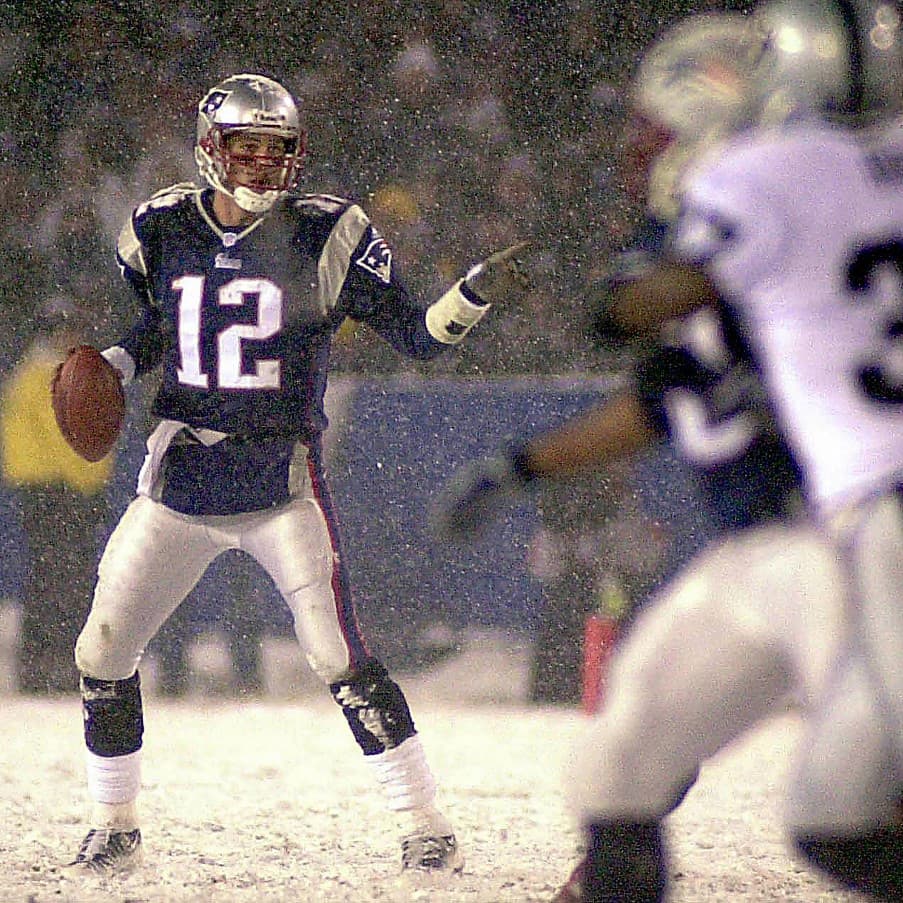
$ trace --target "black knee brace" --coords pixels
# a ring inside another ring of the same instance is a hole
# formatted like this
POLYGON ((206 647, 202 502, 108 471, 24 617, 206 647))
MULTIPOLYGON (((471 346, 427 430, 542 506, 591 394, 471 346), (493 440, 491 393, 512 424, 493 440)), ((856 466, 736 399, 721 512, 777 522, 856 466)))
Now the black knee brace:
POLYGON ((592 824, 587 829, 588 844, 583 882, 583 900, 589 903, 661 903, 665 898, 667 879, 663 834, 660 823, 601 822, 592 824))
POLYGON ((860 836, 797 836, 795 840, 797 848, 813 864, 846 887, 856 890, 877 900, 898 902, 903 900, 903 827, 885 827, 860 836))
POLYGON ((83 675, 81 679, 81 689, 84 718, 85 741, 89 750, 99 756, 108 757, 128 755, 138 750, 142 746, 143 725, 142 702, 138 672, 126 680, 100 680, 83 675))
POLYGON ((375 755, 398 746, 416 732, 410 711, 402 690, 392 681, 383 665, 375 659, 370 659, 347 677, 330 684, 330 690, 335 700, 341 707, 355 738, 365 755, 375 755))

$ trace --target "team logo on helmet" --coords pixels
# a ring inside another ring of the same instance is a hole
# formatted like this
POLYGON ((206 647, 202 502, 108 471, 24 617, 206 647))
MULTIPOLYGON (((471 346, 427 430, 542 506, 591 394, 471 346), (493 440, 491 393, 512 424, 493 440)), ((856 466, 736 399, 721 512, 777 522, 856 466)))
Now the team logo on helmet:
POLYGON ((356 261, 357 265, 374 275, 387 285, 391 282, 391 270, 392 252, 385 240, 373 229, 373 239, 369 244, 362 255, 356 261))
POLYGON ((201 109, 204 114, 210 117, 217 111, 229 95, 229 92, 219 90, 215 90, 210 92, 204 100, 201 109))

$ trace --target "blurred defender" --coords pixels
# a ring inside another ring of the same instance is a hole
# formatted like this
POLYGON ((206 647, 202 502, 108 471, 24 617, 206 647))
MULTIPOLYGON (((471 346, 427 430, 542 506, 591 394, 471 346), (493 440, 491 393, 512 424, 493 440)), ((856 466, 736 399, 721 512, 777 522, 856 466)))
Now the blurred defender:
MULTIPOLYGON (((750 127, 750 81, 761 42, 742 15, 709 14, 682 20, 653 45, 642 60, 634 82, 631 146, 625 162, 633 195, 645 194, 647 215, 630 246, 613 261, 606 279, 592 286, 586 298, 599 340, 612 344, 631 338, 640 326, 644 333, 628 387, 600 408, 556 430, 536 435, 498 458, 475 462, 453 480, 439 503, 437 521, 442 531, 455 537, 485 529, 501 497, 514 490, 537 487, 589 466, 610 465, 665 437, 691 471, 705 499, 710 526, 730 537, 691 562, 697 591, 691 599, 680 589, 691 577, 682 578, 642 603, 644 608, 667 609, 680 598, 681 624, 665 616, 657 637, 631 665, 636 682, 703 630, 713 632, 710 645, 726 657, 732 647, 747 664, 735 674, 734 696, 744 686, 757 703, 710 728, 725 691, 715 680, 701 689, 690 675, 685 692, 706 708, 703 729, 693 732, 699 744, 692 756, 676 749, 669 729, 673 698, 684 692, 679 678, 668 674, 670 694, 649 700, 647 734, 632 725, 637 737, 656 738, 657 760, 649 765, 663 777, 657 804, 662 815, 675 807, 694 780, 697 764, 759 718, 811 700, 824 675, 839 617, 840 597, 832 575, 802 583, 796 575, 801 555, 817 556, 830 568, 832 561, 814 535, 789 545, 786 529, 750 529, 782 521, 798 508, 799 471, 779 435, 749 363, 716 314, 717 299, 698 278, 684 281, 677 296, 672 283, 656 317, 624 325, 616 318, 621 307, 633 308, 632 296, 666 260, 670 232, 677 210, 676 188, 681 172, 696 158, 732 133, 750 127), (749 607, 728 611, 721 573, 739 559, 749 565, 743 587, 749 607), (707 307, 669 323, 659 336, 662 319, 707 301, 707 307), (788 646, 799 650, 800 670, 789 666, 788 646), (804 604, 789 607, 784 599, 789 588, 804 604), (775 671, 768 686, 762 684, 763 669, 775 671), (648 175, 649 189, 643 193, 638 180, 648 175), (738 529, 748 530, 742 539, 733 535, 738 529), (669 769, 671 754, 680 762, 669 769)), ((555 898, 562 903, 579 898, 582 863, 555 898)))
MULTIPOLYGON (((776 0, 759 8, 754 19, 764 38, 757 79, 766 123, 784 123, 740 138, 692 169, 682 185, 672 271, 660 271, 637 289, 633 317, 670 284, 702 279, 763 380, 778 426, 802 471, 811 526, 786 528, 803 596, 784 590, 787 618, 806 626, 824 600, 808 593, 821 582, 845 588, 843 620, 830 628, 837 613, 824 608, 823 680, 816 684, 787 819, 800 849, 814 862, 848 885, 882 899, 902 899, 899 803, 903 780, 903 631, 900 602, 903 585, 903 369, 899 368, 903 278, 903 151, 898 135, 871 132, 899 112, 901 16, 896 4, 776 0)), ((814 636, 801 636, 783 646, 793 657, 783 665, 756 642, 769 632, 748 624, 737 647, 718 635, 723 619, 749 612, 747 580, 763 564, 777 576, 782 560, 762 562, 751 548, 744 556, 689 572, 670 602, 641 620, 614 668, 611 704, 576 752, 570 787, 570 799, 587 831, 589 849, 583 889, 587 900, 659 900, 667 886, 660 817, 669 794, 705 751, 757 717, 757 710, 790 669, 806 667, 814 636), (687 616, 708 581, 719 582, 726 604, 706 622, 687 616), (760 663, 759 692, 751 696, 735 676, 750 673, 750 663, 760 663)), ((768 599, 758 613, 775 614, 768 599)))
MULTIPOLYGON (((903 275, 900 236, 903 226, 903 150, 896 139, 862 131, 895 114, 899 104, 900 11, 890 4, 811 3, 776 0, 755 14, 763 39, 755 72, 764 119, 785 126, 740 138, 692 170, 678 195, 681 207, 672 262, 652 267, 622 293, 608 314, 609 324, 629 332, 654 328, 666 317, 707 304, 718 308, 724 332, 762 378, 771 412, 802 473, 811 522, 755 530, 702 555, 641 617, 615 660, 607 708, 578 747, 570 777, 570 799, 588 834, 585 869, 558 899, 653 901, 663 899, 668 884, 661 822, 702 760, 795 692, 813 708, 788 817, 801 851, 840 880, 881 899, 900 899, 901 688, 903 553, 899 484, 903 478, 903 393, 899 344, 903 275)), ((492 471, 496 491, 603 461, 648 441, 651 423, 636 394, 631 393, 551 436, 537 437, 492 471)), ((480 491, 464 492, 450 520, 463 523, 480 491)))
POLYGON ((357 624, 321 452, 321 435, 327 424, 323 409, 331 338, 347 317, 365 322, 403 354, 426 360, 458 344, 498 298, 516 296, 524 287, 514 249, 492 256, 425 309, 409 295, 399 278, 391 250, 359 205, 338 197, 295 193, 306 143, 295 101, 281 85, 261 75, 240 74, 215 86, 199 103, 195 154, 204 185, 182 184, 161 191, 136 209, 118 241, 117 260, 140 305, 140 318, 128 335, 103 353, 127 381, 162 366, 162 384, 152 408, 158 418, 138 480, 138 492, 108 542, 101 562, 92 609, 75 647, 83 700, 89 790, 94 803, 93 822, 73 865, 101 871, 129 866, 142 843, 136 806, 143 725, 138 665, 146 645, 219 554, 231 548, 250 553, 271 576, 293 614, 296 633, 314 673, 330 688, 402 827, 402 869, 435 873, 459 870, 462 862, 452 827, 434 805, 436 787, 403 693, 368 650, 357 624))

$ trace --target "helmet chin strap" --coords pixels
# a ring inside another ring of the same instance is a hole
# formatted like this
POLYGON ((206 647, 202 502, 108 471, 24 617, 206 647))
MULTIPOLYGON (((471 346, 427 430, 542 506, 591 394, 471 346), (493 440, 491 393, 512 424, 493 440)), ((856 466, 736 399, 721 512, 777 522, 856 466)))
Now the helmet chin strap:
POLYGON ((271 190, 259 192, 240 185, 233 187, 225 183, 220 177, 210 158, 198 148, 196 154, 200 172, 211 187, 230 196, 241 209, 248 213, 258 215, 267 212, 284 192, 277 190, 271 190))
POLYGON ((260 192, 254 191, 243 186, 237 186, 231 193, 236 203, 246 212, 256 214, 264 213, 270 209, 279 197, 282 192, 275 190, 260 192))

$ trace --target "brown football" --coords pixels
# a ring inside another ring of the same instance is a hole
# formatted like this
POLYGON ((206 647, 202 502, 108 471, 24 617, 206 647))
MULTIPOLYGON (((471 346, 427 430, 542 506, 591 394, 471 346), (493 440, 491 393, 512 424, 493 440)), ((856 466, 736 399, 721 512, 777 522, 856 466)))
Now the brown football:
POLYGON ((72 448, 88 462, 98 462, 113 449, 122 427, 125 413, 125 397, 119 374, 97 349, 88 345, 80 345, 72 350, 57 370, 51 384, 52 403, 60 431, 72 448))

